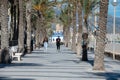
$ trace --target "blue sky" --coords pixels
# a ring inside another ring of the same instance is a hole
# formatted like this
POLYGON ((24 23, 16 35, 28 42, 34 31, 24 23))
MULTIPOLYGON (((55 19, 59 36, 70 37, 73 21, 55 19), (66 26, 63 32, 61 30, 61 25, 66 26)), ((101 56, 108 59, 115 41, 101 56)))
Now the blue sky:
MULTIPOLYGON (((114 15, 114 7, 111 3, 112 0, 110 0, 109 5, 109 7, 108 14, 112 16, 114 15)), ((117 6, 116 7, 116 17, 120 17, 120 0, 117 1, 119 1, 117 6)))

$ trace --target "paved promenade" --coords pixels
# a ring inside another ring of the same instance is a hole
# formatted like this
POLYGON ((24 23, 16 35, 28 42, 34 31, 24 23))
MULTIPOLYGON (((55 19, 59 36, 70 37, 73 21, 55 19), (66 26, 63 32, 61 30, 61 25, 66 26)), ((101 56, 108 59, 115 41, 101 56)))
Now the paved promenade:
POLYGON ((49 48, 48 48, 47 52, 44 52, 44 49, 42 48, 38 50, 33 51, 32 54, 28 54, 23 57, 22 56, 22 61, 19 62, 17 61, 12 62, 12 64, 8 64, 6 65, 0 64, 0 80, 120 80, 120 61, 114 60, 110 59, 112 58, 105 57, 105 69, 107 69, 103 72, 99 72, 95 71, 92 70, 93 66, 93 64, 94 54, 91 52, 88 53, 89 59, 89 61, 87 62, 81 61, 78 57, 77 59, 76 54, 69 49, 63 46, 61 46, 61 51, 59 52, 56 51, 56 47, 55 44, 49 44, 49 48))

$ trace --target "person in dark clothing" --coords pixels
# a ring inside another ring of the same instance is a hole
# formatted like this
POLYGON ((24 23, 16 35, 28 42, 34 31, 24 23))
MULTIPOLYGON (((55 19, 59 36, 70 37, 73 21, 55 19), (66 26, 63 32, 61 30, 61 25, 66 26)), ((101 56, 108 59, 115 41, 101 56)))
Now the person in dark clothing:
POLYGON ((31 51, 33 51, 33 39, 31 39, 31 51))
POLYGON ((60 44, 61 40, 59 36, 58 37, 56 40, 57 51, 58 50, 60 50, 60 44))

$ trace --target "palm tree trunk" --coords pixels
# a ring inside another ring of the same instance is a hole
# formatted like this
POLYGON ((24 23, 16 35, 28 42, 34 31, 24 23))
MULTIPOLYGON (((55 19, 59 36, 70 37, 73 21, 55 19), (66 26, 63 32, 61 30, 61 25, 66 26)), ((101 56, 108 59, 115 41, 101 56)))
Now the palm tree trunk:
POLYGON ((107 17, 108 10, 108 6, 109 0, 101 0, 100 3, 100 9, 99 24, 99 31, 97 31, 97 37, 96 42, 97 42, 96 46, 95 55, 94 65, 93 70, 101 70, 99 71, 104 70, 104 59, 105 45, 106 31, 107 17))
POLYGON ((40 40, 39 38, 40 44, 43 44, 43 42, 45 35, 42 29, 40 31, 40 40))
MULTIPOLYGON (((67 25, 68 23, 67 35, 68 47, 69 48, 71 48, 71 40, 70 42, 71 38, 70 25, 72 24, 70 24, 72 21, 72 19, 68 18, 68 22, 67 25)), ((71 16, 71 11, 72 10, 68 9, 68 14, 67 12, 68 16, 71 16)), ((68 0, 68 5, 70 9, 70 1, 72 0, 68 0)))
POLYGON ((82 50, 81 44, 82 42, 82 7, 80 2, 78 2, 78 9, 79 21, 78 33, 77 44, 77 56, 80 57, 82 50))
POLYGON ((71 34, 70 29, 70 24, 68 27, 67 38, 68 36, 67 40, 68 38, 67 42, 68 40, 68 48, 71 48, 71 40, 70 42, 71 38, 71 34))
POLYGON ((76 5, 76 1, 72 3, 74 3, 73 6, 74 4, 73 17, 73 21, 72 19, 73 23, 73 29, 72 42, 72 50, 76 52, 76 12, 77 6, 76 5))
POLYGON ((70 32, 69 27, 68 25, 66 28, 66 47, 68 47, 68 44, 70 41, 69 37, 70 39, 70 34, 69 30, 70 32))
POLYGON ((37 26, 36 24, 37 28, 36 26, 35 38, 36 41, 35 44, 37 50, 40 46, 39 44, 41 43, 39 41, 40 37, 40 33, 39 20, 41 19, 38 18, 36 22, 37 26))
POLYGON ((30 53, 31 51, 31 46, 32 48, 31 43, 31 36, 32 38, 31 33, 31 0, 28 0, 26 4, 26 15, 27 27, 27 53, 30 53))
POLYGON ((68 29, 67 28, 69 27, 65 26, 63 27, 64 33, 64 43, 67 48, 68 44, 68 40, 67 42, 68 38, 68 34, 67 36, 68 32, 68 29))
POLYGON ((1 25, 0 23, 1 29, 1 50, 2 52, 0 54, 0 63, 4 63, 4 60, 6 64, 6 62, 5 58, 9 59, 5 56, 8 56, 6 55, 10 53, 6 52, 5 55, 3 51, 4 51, 6 48, 8 52, 9 45, 9 41, 8 30, 8 0, 1 0, 0 3, 0 16, 1 20, 0 21, 1 25), (1 4, 1 2, 2 2, 2 3, 1 4), (3 55, 4 55, 4 56, 3 57, 3 55))
POLYGON ((18 45, 19 50, 17 51, 22 52, 24 51, 24 29, 23 16, 23 0, 19 0, 19 12, 20 10, 19 15, 19 32, 18 45))
POLYGON ((9 42, 8 29, 8 0, 1 0, 1 2, 2 2, 0 11, 1 15, 1 49, 4 49, 5 47, 8 48, 9 46, 9 42))
MULTIPOLYGON (((40 42, 43 43, 44 38, 49 36, 47 34, 46 28, 41 28, 40 38, 40 42)), ((42 26, 41 25, 41 27, 42 27, 42 26)))
POLYGON ((73 32, 72 39, 72 50, 75 51, 76 51, 76 26, 74 24, 73 28, 73 32))

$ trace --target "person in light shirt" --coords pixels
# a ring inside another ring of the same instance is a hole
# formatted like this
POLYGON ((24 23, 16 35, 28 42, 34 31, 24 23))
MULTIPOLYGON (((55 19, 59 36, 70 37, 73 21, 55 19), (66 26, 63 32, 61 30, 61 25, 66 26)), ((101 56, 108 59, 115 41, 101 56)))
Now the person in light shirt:
POLYGON ((44 51, 47 51, 48 45, 48 39, 49 38, 45 37, 43 43, 44 47, 44 51))

